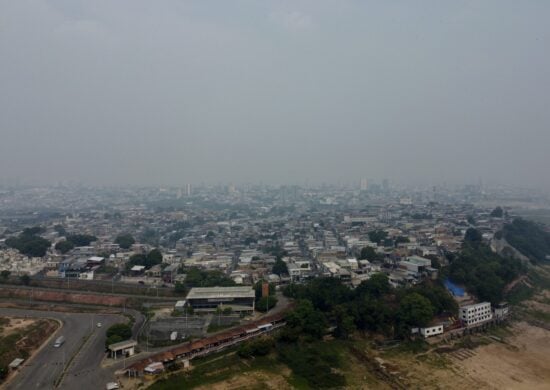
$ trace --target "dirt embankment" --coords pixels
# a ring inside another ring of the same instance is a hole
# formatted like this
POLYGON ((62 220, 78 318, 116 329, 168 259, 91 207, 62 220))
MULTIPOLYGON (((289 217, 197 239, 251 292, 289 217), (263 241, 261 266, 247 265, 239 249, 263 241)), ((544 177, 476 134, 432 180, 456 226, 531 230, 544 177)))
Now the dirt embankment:
POLYGON ((32 300, 38 301, 59 302, 109 306, 122 306, 127 303, 127 297, 95 294, 53 291, 34 289, 21 289, 4 287, 0 287, 0 298, 6 298, 32 300))

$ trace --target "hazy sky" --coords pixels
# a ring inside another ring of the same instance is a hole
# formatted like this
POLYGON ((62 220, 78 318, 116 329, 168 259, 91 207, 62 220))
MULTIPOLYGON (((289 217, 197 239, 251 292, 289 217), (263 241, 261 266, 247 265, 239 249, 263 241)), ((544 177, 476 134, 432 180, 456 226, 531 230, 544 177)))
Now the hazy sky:
POLYGON ((188 1, 182 0, 0 0, 0 179, 19 177, 25 182, 73 180, 95 184, 168 184, 234 182, 288 183, 358 181, 362 177, 400 181, 475 182, 480 179, 550 187, 550 1, 544 0, 399 1, 395 0, 188 1))

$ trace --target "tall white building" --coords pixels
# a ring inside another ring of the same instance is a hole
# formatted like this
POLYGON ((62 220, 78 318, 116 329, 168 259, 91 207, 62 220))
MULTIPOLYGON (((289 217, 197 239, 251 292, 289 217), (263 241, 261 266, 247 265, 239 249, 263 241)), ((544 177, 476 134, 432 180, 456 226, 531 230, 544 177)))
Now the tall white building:
POLYGON ((368 188, 368 183, 367 179, 364 178, 360 180, 360 190, 362 191, 366 191, 368 188))
POLYGON ((473 304, 474 305, 461 306, 459 310, 459 317, 463 322, 466 326, 470 326, 474 325, 491 320, 493 316, 491 308, 491 304, 488 302, 481 302, 483 303, 473 304))

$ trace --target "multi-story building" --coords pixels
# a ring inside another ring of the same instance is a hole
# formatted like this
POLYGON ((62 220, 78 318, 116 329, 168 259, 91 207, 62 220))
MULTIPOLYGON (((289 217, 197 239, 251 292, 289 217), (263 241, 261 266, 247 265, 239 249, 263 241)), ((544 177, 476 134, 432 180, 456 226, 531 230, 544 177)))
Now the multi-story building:
POLYGON ((491 304, 488 302, 484 302, 465 306, 461 306, 459 310, 459 317, 467 327, 491 320, 493 316, 491 308, 491 304))

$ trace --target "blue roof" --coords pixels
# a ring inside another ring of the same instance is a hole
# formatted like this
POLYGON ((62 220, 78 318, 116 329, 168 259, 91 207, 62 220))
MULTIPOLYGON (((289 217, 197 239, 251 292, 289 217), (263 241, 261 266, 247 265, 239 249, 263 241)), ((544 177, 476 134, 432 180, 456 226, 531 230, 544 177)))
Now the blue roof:
POLYGON ((445 288, 446 287, 454 296, 463 297, 465 292, 464 289, 459 287, 453 283, 448 279, 444 281, 445 288))

